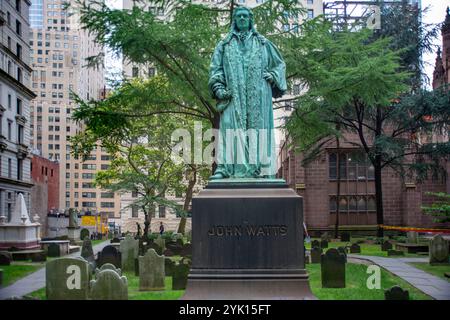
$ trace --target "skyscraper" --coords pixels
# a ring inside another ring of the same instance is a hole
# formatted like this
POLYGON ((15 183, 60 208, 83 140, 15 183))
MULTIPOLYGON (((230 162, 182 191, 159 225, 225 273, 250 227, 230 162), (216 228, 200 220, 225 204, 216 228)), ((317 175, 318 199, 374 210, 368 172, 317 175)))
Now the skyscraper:
POLYGON ((103 213, 112 218, 119 213, 120 205, 119 198, 109 192, 100 190, 94 187, 95 172, 109 168, 110 157, 99 146, 85 159, 81 159, 72 155, 69 139, 83 130, 83 124, 74 122, 71 118, 71 114, 77 106, 71 94, 72 91, 85 100, 93 99, 97 100, 102 98, 104 94, 104 71, 102 67, 96 68, 87 68, 85 58, 101 53, 102 48, 96 45, 91 36, 81 29, 77 14, 73 13, 69 14, 64 5, 65 1, 57 0, 37 0, 32 3, 30 14, 31 26, 31 40, 32 56, 31 60, 34 70, 32 76, 32 89, 38 97, 33 101, 31 114, 32 128, 32 147, 43 156, 51 160, 56 160, 60 162, 60 194, 59 203, 60 209, 74 208, 79 210, 103 213))
POLYGON ((18 193, 23 193, 28 209, 30 205, 30 171, 31 157, 29 152, 30 136, 30 115, 29 111, 30 101, 36 96, 30 89, 30 74, 32 70, 30 66, 30 48, 28 43, 29 31, 29 22, 28 17, 30 2, 23 0, 0 1, 0 138, 0 216, 10 218, 18 193))

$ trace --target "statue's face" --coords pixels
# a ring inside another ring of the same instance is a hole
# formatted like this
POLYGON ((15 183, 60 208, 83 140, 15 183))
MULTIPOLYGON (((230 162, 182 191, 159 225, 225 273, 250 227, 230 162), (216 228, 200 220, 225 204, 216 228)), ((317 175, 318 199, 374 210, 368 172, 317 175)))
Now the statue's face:
POLYGON ((239 10, 236 15, 235 20, 236 18, 236 25, 239 31, 248 31, 250 27, 250 15, 248 11, 246 10, 239 10))

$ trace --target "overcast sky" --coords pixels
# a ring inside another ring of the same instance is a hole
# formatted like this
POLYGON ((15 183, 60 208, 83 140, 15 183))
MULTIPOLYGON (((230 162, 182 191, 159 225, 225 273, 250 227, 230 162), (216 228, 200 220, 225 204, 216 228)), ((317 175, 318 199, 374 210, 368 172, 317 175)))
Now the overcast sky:
MULTIPOLYGON (((446 8, 450 3, 448 0, 422 0, 422 8, 430 7, 429 11, 423 16, 424 23, 440 23, 444 21, 446 12, 446 8)), ((424 60, 426 65, 425 70, 428 76, 432 79, 436 54, 436 50, 432 54, 428 54, 424 56, 424 60)), ((106 63, 107 69, 112 70, 116 72, 121 70, 121 60, 110 56, 108 56, 106 63)), ((118 9, 122 9, 122 0, 105 0, 110 6, 118 9)), ((442 46, 442 37, 440 36, 435 42, 436 45, 442 46)))

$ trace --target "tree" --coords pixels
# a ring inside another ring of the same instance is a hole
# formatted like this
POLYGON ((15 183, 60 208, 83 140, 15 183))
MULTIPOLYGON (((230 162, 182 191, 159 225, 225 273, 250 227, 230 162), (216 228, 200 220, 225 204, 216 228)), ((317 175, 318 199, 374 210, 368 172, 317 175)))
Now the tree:
MULTIPOLYGON (((376 195, 377 225, 383 225, 382 171, 387 165, 403 175, 418 173, 418 178, 424 178, 431 169, 435 172, 442 168, 439 162, 450 153, 450 146, 448 142, 437 143, 425 142, 417 137, 420 132, 444 129, 449 123, 450 101, 448 92, 444 91, 428 92, 423 90, 411 95, 408 83, 412 74, 402 71, 401 58, 402 50, 392 50, 392 38, 374 37, 370 30, 364 29, 353 32, 333 32, 330 24, 317 19, 303 25, 303 33, 296 45, 298 50, 292 50, 290 58, 299 62, 294 69, 309 91, 297 99, 294 111, 286 126, 293 139, 301 145, 313 148, 317 153, 328 140, 337 135, 336 125, 341 133, 356 133, 360 141, 354 144, 366 154, 374 169, 376 195)), ((382 235, 380 227, 377 234, 382 235)))

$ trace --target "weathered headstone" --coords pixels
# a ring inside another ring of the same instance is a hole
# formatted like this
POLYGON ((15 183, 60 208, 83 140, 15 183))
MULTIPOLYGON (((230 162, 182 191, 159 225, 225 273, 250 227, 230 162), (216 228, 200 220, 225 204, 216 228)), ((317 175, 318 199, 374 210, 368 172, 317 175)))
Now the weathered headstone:
POLYGON ((392 249, 388 249, 390 250, 387 250, 387 256, 404 256, 404 251, 396 250, 392 249))
POLYGON ((324 239, 320 241, 320 247, 323 248, 328 248, 328 241, 324 239))
POLYGON ((90 235, 90 233, 88 229, 84 228, 82 230, 81 228, 80 235, 80 240, 82 240, 89 239, 90 235))
POLYGON ((139 240, 134 239, 131 235, 127 235, 124 240, 123 239, 120 243, 120 247, 122 266, 122 270, 127 271, 133 271, 135 268, 135 259, 137 259, 139 251, 139 240))
POLYGON ((154 242, 157 245, 161 248, 161 252, 164 252, 166 248, 165 245, 165 239, 160 236, 157 236, 159 237, 155 239, 154 242))
POLYGON ((400 287, 398 286, 394 286, 389 289, 385 291, 385 300, 409 300, 409 292, 406 290, 404 290, 400 287))
POLYGON ((392 243, 389 241, 383 241, 381 248, 382 251, 387 251, 393 248, 392 243))
POLYGON ((157 291, 165 289, 165 261, 164 257, 157 254, 155 250, 151 249, 146 252, 144 256, 139 257, 139 291, 157 291))
POLYGON ((0 265, 5 266, 9 266, 11 262, 12 258, 11 254, 8 252, 0 252, 0 265))
POLYGON ((429 263, 431 264, 435 264, 448 263, 449 261, 449 246, 448 241, 444 239, 441 235, 436 235, 430 240, 429 251, 429 263))
POLYGON ((96 278, 100 272, 106 270, 110 270, 114 271, 119 275, 121 276, 122 274, 122 270, 120 268, 116 268, 113 264, 109 263, 107 263, 101 266, 101 267, 96 269, 95 272, 96 278))
POLYGON ((341 241, 344 242, 349 242, 351 238, 350 233, 348 232, 342 232, 341 235, 341 241))
POLYGON ((345 288, 345 257, 334 248, 331 248, 321 255, 321 270, 322 288, 345 288))
POLYGON ((46 262, 47 258, 47 256, 45 252, 38 252, 30 254, 31 261, 36 263, 41 262, 46 262))
POLYGON ((93 249, 91 240, 87 239, 86 238, 83 242, 81 252, 81 256, 87 260, 88 261, 90 261, 95 260, 95 257, 93 249))
POLYGON ((361 248, 357 243, 353 243, 350 247, 350 253, 361 253, 361 248))
POLYGON ((112 270, 107 269, 99 272, 95 280, 91 280, 90 285, 90 298, 93 300, 128 300, 128 282, 126 276, 121 276, 116 272, 112 270))
POLYGON ((146 248, 146 252, 151 249, 154 249, 158 255, 162 255, 164 251, 163 250, 159 245, 154 242, 151 242, 151 241, 147 243, 146 248))
POLYGON ((88 299, 89 285, 89 265, 83 258, 61 258, 50 261, 46 263, 46 295, 48 300, 84 300, 88 299))
POLYGON ((164 259, 165 265, 165 275, 168 276, 172 276, 173 274, 173 269, 175 265, 175 263, 172 259, 165 257, 165 261, 164 259))
POLYGON ((311 243, 311 248, 320 248, 320 242, 317 240, 313 240, 311 243))
POLYGON ((346 264, 347 262, 347 249, 344 247, 338 247, 337 249, 339 253, 343 256, 344 256, 344 260, 346 264))
POLYGON ((181 262, 181 263, 175 265, 172 271, 172 290, 185 290, 190 269, 190 265, 186 263, 181 262))
POLYGON ((323 250, 319 247, 313 247, 311 250, 311 264, 316 264, 321 262, 321 257, 323 250))
POLYGON ((50 257, 60 257, 61 253, 60 250, 60 246, 58 244, 52 243, 48 245, 47 252, 47 256, 50 257))
POLYGON ((407 232, 407 243, 413 243, 417 244, 418 242, 418 233, 416 232, 411 231, 407 232))
POLYGON ((98 253, 98 257, 97 266, 100 267, 105 263, 109 263, 113 264, 116 268, 121 268, 121 253, 114 246, 110 245, 104 247, 102 251, 98 253))

